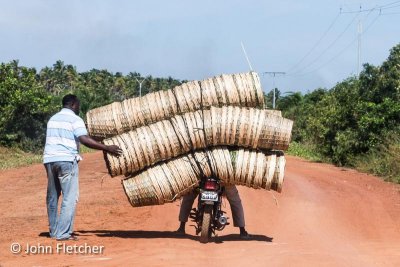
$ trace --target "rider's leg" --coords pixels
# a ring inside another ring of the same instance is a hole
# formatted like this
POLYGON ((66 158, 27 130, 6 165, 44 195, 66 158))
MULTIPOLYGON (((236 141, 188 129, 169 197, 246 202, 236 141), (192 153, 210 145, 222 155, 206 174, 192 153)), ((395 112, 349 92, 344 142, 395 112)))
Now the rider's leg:
POLYGON ((185 225, 188 220, 188 218, 194 202, 197 196, 197 194, 192 191, 188 194, 184 196, 183 196, 180 209, 179 216, 180 226, 177 231, 179 233, 185 233, 185 225))
POLYGON ((235 227, 239 227, 240 231, 240 236, 244 238, 250 237, 249 236, 249 235, 245 229, 245 225, 244 212, 241 200, 237 189, 235 185, 226 185, 225 188, 226 196, 230 205, 232 213, 233 221, 233 223, 235 227))

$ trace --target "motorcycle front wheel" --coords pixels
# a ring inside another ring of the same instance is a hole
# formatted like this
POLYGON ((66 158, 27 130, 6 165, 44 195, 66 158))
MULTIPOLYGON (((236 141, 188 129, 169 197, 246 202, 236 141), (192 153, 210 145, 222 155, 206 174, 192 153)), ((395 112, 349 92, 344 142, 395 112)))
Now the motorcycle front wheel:
POLYGON ((211 231, 210 232, 211 220, 212 205, 207 205, 204 207, 204 211, 203 215, 201 233, 200 238, 200 242, 203 243, 207 243, 209 239, 211 231))

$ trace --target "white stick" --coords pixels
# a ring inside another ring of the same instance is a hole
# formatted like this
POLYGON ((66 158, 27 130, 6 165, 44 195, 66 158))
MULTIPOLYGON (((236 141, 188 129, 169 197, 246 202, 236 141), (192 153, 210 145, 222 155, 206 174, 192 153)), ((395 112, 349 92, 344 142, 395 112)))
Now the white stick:
POLYGON ((243 44, 243 42, 241 42, 241 45, 245 56, 249 66, 250 70, 253 71, 253 69, 249 59, 246 52, 245 48, 243 44))

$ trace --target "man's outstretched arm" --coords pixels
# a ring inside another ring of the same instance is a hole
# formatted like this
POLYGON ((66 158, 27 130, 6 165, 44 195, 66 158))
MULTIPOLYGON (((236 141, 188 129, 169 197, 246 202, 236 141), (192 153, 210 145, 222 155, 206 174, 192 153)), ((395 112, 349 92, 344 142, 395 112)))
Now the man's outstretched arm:
POLYGON ((118 146, 114 145, 105 145, 94 140, 94 139, 87 135, 83 135, 79 137, 79 141, 84 145, 90 148, 95 149, 102 150, 107 152, 111 154, 116 156, 120 156, 122 152, 122 151, 118 146))

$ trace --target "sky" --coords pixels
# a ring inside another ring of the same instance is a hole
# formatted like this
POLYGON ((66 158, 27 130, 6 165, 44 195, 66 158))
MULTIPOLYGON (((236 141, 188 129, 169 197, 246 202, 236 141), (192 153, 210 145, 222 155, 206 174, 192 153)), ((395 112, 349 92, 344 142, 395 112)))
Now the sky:
POLYGON ((377 0, 373 1, 351 0, 298 1, 294 0, 266 1, 240 0, 165 1, 105 0, 71 0, 67 1, 47 0, 0 0, 0 63, 18 59, 21 65, 40 69, 46 66, 52 66, 58 59, 75 66, 80 73, 94 68, 123 73, 138 72, 143 76, 164 77, 170 76, 182 80, 199 80, 222 74, 245 72, 251 69, 259 73, 263 89, 266 93, 276 86, 283 93, 299 91, 306 93, 318 88, 331 88, 337 83, 358 73, 358 62, 379 65, 388 57, 391 48, 400 43, 400 1, 390 0, 377 0), (285 75, 272 76, 263 72, 285 72, 285 75), (241 42, 246 50, 250 65, 246 59, 241 42))

